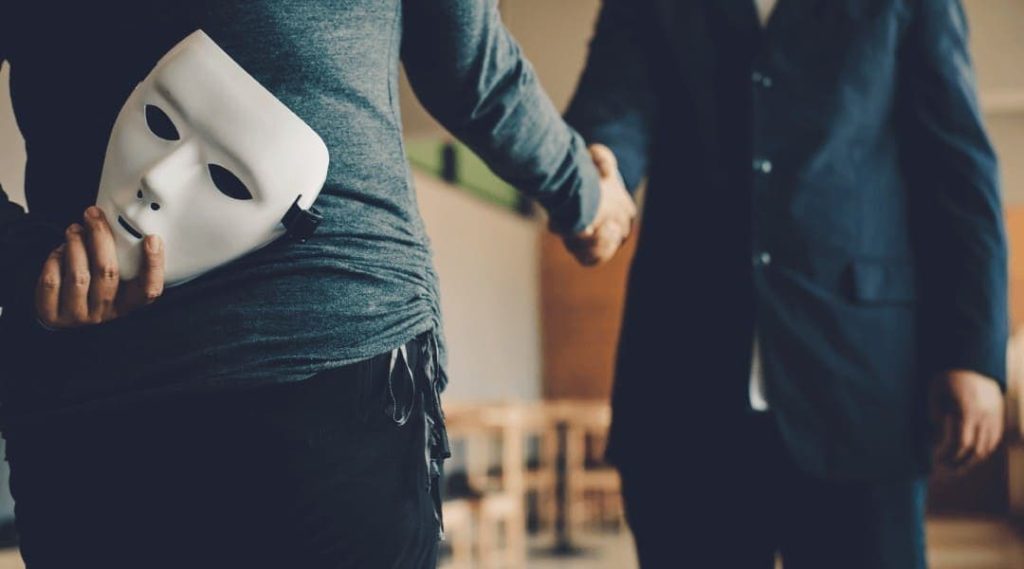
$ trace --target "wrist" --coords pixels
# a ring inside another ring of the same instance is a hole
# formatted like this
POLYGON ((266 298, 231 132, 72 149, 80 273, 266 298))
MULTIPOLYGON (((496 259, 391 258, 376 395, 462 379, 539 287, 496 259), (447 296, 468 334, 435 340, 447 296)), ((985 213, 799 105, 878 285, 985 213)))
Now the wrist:
POLYGON ((597 217, 602 195, 600 175, 580 137, 575 137, 571 151, 571 175, 553 200, 543 200, 542 204, 548 213, 550 230, 564 236, 575 236, 591 226, 597 217))

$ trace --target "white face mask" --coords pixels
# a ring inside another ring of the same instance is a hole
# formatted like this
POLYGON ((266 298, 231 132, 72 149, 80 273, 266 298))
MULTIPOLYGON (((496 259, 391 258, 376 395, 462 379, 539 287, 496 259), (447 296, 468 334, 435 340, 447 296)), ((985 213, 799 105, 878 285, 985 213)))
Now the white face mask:
POLYGON ((133 91, 117 118, 108 146, 96 203, 106 214, 115 235, 121 279, 135 278, 140 267, 142 237, 153 233, 164 241, 167 285, 179 284, 266 245, 285 234, 285 225, 299 225, 299 231, 315 229, 315 217, 308 212, 325 182, 329 160, 327 146, 311 128, 237 64, 202 31, 195 32, 174 47, 133 91))

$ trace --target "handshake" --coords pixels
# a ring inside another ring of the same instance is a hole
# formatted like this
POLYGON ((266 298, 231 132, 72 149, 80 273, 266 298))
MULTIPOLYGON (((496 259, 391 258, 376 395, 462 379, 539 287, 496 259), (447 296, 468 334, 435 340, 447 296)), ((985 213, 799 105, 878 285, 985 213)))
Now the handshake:
POLYGON ((618 169, 617 161, 612 151, 606 145, 594 144, 589 147, 592 158, 599 172, 601 195, 598 211, 593 223, 582 232, 563 237, 566 247, 583 266, 596 266, 611 260, 629 236, 637 213, 636 205, 627 190, 618 169))

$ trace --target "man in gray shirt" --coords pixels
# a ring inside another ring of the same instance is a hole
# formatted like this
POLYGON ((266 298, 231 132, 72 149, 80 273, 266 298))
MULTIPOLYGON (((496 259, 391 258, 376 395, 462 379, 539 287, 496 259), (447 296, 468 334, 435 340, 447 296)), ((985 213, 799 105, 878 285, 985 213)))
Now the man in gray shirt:
POLYGON ((437 533, 437 466, 447 453, 437 398, 446 381, 436 278, 404 155, 397 90, 400 60, 425 106, 499 174, 546 207, 552 224, 585 264, 606 260, 627 235, 634 211, 613 167, 598 172, 582 139, 562 121, 502 23, 494 0, 190 1, 119 1, 61 6, 16 3, 0 10, 0 58, 10 62, 13 104, 27 147, 26 191, 30 214, 0 196, 0 305, 4 305, 3 408, 25 557, 31 566, 91 565, 149 567, 175 564, 153 553, 219 566, 244 566, 415 567, 432 565, 437 533), (178 41, 199 28, 319 134, 330 149, 330 169, 317 205, 325 220, 307 242, 281 241, 182 286, 163 291, 160 236, 147 236, 145 268, 137 281, 120 283, 110 257, 110 226, 93 204, 109 130, 129 92, 178 41))

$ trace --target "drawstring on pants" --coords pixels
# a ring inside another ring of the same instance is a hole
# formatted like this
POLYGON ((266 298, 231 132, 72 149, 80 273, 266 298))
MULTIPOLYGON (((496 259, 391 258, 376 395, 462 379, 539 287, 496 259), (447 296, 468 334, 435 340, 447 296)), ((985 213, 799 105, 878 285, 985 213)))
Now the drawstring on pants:
POLYGON ((445 426, 444 416, 440 401, 440 390, 445 383, 444 372, 441 366, 438 341, 435 332, 427 332, 408 344, 392 351, 388 379, 388 403, 386 412, 397 425, 404 426, 412 417, 416 408, 417 395, 421 395, 426 487, 433 500, 435 517, 439 525, 439 538, 443 539, 444 533, 442 513, 441 480, 443 461, 451 457, 450 445, 445 426), (400 401, 396 395, 396 383, 409 382, 410 401, 400 401), (418 350, 415 363, 417 369, 413 370, 410 364, 408 350, 411 345, 418 350))

